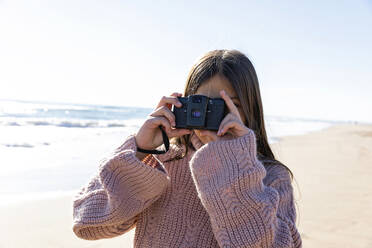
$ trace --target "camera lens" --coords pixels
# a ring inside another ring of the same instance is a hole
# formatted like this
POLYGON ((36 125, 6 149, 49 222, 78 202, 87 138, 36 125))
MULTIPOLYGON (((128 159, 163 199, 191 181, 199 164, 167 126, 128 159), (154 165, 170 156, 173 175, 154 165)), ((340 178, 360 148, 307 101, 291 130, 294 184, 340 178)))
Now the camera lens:
POLYGON ((195 118, 199 118, 201 115, 201 114, 200 110, 192 110, 191 112, 191 116, 195 118))

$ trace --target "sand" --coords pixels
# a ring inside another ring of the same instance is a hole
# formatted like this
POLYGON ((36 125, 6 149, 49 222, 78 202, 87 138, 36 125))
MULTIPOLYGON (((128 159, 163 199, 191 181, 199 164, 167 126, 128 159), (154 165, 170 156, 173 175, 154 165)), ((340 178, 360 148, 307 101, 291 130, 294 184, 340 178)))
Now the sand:
POLYGON ((324 130, 301 136, 284 137, 279 143, 272 146, 278 159, 290 167, 295 176, 294 186, 297 190, 295 194, 299 211, 297 224, 302 236, 304 247, 324 247, 331 248, 335 247, 372 248, 372 125, 345 124, 331 127, 324 130))
MULTIPOLYGON (((302 236, 304 247, 348 247, 363 248, 372 247, 372 125, 350 124, 331 126, 326 129, 299 136, 286 136, 277 143, 271 145, 277 158, 291 169, 295 177, 294 186, 298 215, 297 226, 302 236)), ((1 221, 0 230, 0 248, 35 247, 39 248, 66 247, 72 248, 77 247, 108 247, 112 248, 133 246, 134 229, 123 235, 115 238, 92 241, 83 240, 76 237, 72 231, 72 195, 46 200, 29 201, 14 205, 0 207, 0 217, 1 221)))

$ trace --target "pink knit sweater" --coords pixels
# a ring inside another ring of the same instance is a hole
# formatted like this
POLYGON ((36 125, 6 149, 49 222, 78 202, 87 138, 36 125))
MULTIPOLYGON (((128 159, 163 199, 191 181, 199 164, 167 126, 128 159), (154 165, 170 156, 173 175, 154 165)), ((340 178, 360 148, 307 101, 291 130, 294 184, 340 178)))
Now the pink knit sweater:
POLYGON ((296 217, 292 187, 289 174, 284 167, 277 165, 267 167, 257 158, 255 133, 251 129, 249 134, 235 139, 214 141, 203 145, 195 135, 192 136, 192 144, 197 150, 190 149, 185 159, 163 162, 183 152, 184 147, 172 145, 167 153, 158 155, 149 155, 141 162, 136 156, 136 146, 134 134, 130 135, 113 153, 101 162, 97 173, 76 195, 73 202, 73 231, 79 238, 90 240, 109 238, 124 234, 135 227, 134 247, 178 247, 248 247, 252 248, 267 247, 297 248, 302 246, 301 237, 295 225, 296 217))

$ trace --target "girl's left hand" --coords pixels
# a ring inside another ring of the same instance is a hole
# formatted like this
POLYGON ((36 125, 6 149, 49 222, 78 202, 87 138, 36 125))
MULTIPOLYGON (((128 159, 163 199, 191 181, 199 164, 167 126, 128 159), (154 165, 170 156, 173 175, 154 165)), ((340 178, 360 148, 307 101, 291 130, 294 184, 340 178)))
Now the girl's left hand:
POLYGON ((249 133, 249 128, 245 126, 240 116, 239 110, 237 108, 230 97, 226 93, 223 89, 220 93, 221 96, 224 100, 228 108, 229 112, 224 118, 220 124, 218 132, 207 130, 200 130, 204 136, 208 136, 209 140, 213 141, 229 139, 243 136, 249 133))

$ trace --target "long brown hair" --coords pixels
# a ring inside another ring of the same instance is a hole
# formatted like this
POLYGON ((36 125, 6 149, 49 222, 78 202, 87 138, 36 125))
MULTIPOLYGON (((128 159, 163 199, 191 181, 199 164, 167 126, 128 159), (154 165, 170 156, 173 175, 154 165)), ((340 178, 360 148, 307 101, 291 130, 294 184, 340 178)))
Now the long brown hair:
MULTIPOLYGON (((235 50, 213 50, 208 52, 197 61, 192 67, 188 75, 184 92, 185 97, 195 94, 198 88, 209 79, 216 75, 221 75, 228 79, 237 94, 245 116, 247 127, 254 131, 256 138, 258 159, 266 165, 271 165, 278 164, 284 166, 289 172, 293 181, 293 174, 289 168, 276 159, 269 145, 265 127, 262 103, 258 80, 254 67, 248 57, 239 51, 235 50)), ((185 157, 189 149, 193 147, 190 141, 190 134, 179 137, 172 138, 170 142, 174 144, 183 144, 186 149, 182 155, 168 161, 185 157)))

